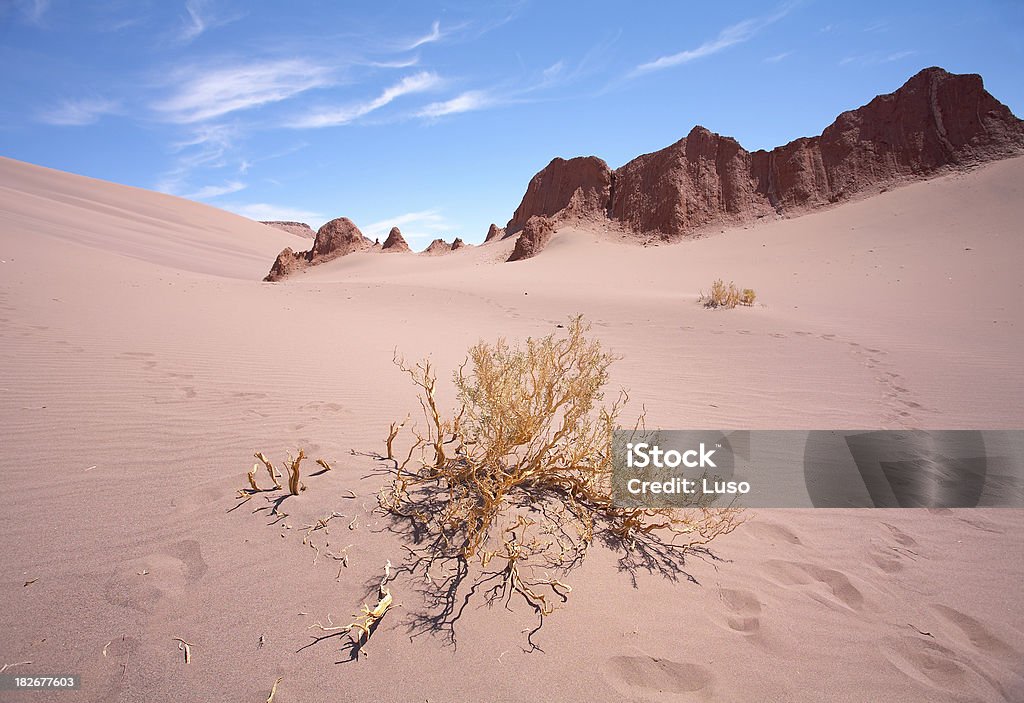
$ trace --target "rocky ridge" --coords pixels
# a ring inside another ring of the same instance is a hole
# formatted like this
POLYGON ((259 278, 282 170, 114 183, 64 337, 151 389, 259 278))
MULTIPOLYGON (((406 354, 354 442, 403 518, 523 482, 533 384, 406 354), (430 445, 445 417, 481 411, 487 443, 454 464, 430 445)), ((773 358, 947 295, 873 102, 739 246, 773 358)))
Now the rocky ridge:
POLYGON ((536 255, 550 238, 546 227, 528 227, 533 217, 548 218, 554 227, 567 222, 609 221, 627 232, 647 238, 674 239, 712 225, 745 223, 767 215, 787 216, 846 200, 866 191, 1022 153, 1024 149, 1024 123, 984 89, 981 77, 973 74, 956 75, 935 67, 919 72, 893 93, 879 96, 860 108, 843 113, 817 137, 801 138, 769 151, 748 152, 734 139, 695 126, 685 138, 661 150, 638 157, 613 171, 599 157, 556 158, 534 176, 506 229, 509 236, 518 233, 527 240, 513 252, 510 261, 536 255))

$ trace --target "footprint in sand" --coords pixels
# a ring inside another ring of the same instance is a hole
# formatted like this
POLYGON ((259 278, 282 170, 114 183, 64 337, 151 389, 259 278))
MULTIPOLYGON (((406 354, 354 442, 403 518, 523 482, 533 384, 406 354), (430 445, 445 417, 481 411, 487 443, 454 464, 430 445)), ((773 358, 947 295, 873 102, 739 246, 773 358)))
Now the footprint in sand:
POLYGON ((156 553, 120 564, 105 586, 104 597, 113 605, 145 613, 152 613, 168 601, 174 599, 183 594, 189 584, 201 578, 208 568, 202 557, 199 543, 192 539, 171 546, 166 552, 156 553))
POLYGON ((1006 658, 1015 662, 1024 662, 1024 653, 1011 646, 996 636, 982 623, 976 619, 954 608, 941 604, 932 604, 932 608, 945 621, 955 626, 954 636, 967 639, 973 647, 984 653, 1006 658))
POLYGON ((960 521, 976 529, 986 532, 997 534, 1005 534, 1004 530, 998 527, 993 523, 987 521, 981 518, 973 517, 968 517, 956 516, 960 521))
POLYGON ((604 667, 604 674, 609 683, 624 696, 631 700, 638 696, 645 700, 678 700, 678 694, 698 692, 709 688, 714 680, 710 670, 700 665, 646 656, 614 656, 607 660, 604 667))
POLYGON ((876 568, 885 574, 890 575, 903 571, 904 565, 903 561, 904 557, 890 548, 883 545, 874 545, 869 555, 876 568))
POLYGON ((910 536, 895 526, 885 522, 880 523, 887 529, 894 540, 899 545, 908 549, 915 549, 918 547, 918 543, 910 536))
POLYGON ((905 636, 898 638, 892 638, 883 645, 883 652, 887 660, 900 672, 928 688, 940 691, 941 695, 935 700, 1010 700, 1001 686, 972 661, 931 638, 914 636, 905 636))
POLYGON ((749 534, 762 541, 772 544, 783 542, 798 545, 802 545, 800 538, 791 530, 787 527, 770 521, 760 520, 750 522, 744 526, 744 530, 749 534))
POLYGON ((752 591, 744 589, 727 589, 723 588, 719 590, 719 595, 725 607, 726 612, 724 620, 726 627, 730 630, 748 635, 755 633, 760 629, 761 604, 756 594, 752 591))
POLYGON ((860 612, 864 607, 863 595, 843 572, 813 564, 781 560, 768 560, 763 563, 765 576, 771 581, 783 586, 809 586, 808 595, 819 602, 834 608, 845 608, 860 612))

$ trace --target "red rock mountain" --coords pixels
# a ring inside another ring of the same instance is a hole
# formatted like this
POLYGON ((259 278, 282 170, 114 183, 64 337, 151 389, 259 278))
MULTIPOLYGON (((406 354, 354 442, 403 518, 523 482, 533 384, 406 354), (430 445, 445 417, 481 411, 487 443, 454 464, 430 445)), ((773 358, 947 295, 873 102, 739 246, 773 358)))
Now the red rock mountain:
POLYGON ((912 77, 894 93, 878 96, 866 105, 841 114, 820 136, 799 139, 769 151, 748 152, 735 140, 696 126, 683 140, 654 153, 642 155, 613 171, 597 157, 557 158, 532 178, 521 203, 506 228, 509 234, 519 233, 528 240, 517 246, 509 261, 536 255, 550 237, 546 226, 528 227, 533 217, 549 218, 554 225, 568 221, 611 221, 638 235, 672 239, 710 225, 745 222, 767 214, 788 215, 842 201, 867 190, 1022 153, 1024 149, 1024 123, 984 89, 980 75, 956 75, 939 68, 928 68, 912 77))
POLYGON ((368 249, 373 246, 373 242, 366 238, 352 221, 345 217, 332 220, 324 225, 318 230, 311 250, 296 253, 288 247, 279 254, 265 280, 276 281, 309 266, 325 262, 354 252, 368 249))
POLYGON ((382 247, 382 251, 387 252, 409 252, 410 248, 397 226, 391 229, 387 238, 382 247))

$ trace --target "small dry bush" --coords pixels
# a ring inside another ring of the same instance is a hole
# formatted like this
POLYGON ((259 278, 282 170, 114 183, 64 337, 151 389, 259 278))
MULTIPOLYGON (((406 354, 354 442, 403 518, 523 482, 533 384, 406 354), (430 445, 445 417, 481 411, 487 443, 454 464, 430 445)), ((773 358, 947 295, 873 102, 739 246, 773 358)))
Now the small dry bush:
POLYGON ((551 577, 529 578, 522 569, 568 571, 582 560, 596 536, 627 551, 653 540, 679 551, 705 543, 735 528, 739 511, 700 504, 684 510, 621 508, 612 503, 612 435, 627 397, 622 391, 612 403, 605 403, 605 388, 614 356, 603 350, 599 341, 586 337, 590 327, 579 316, 569 323, 563 336, 550 335, 514 348, 501 338, 492 344, 482 341, 469 349, 468 358, 453 375, 458 411, 448 416, 438 408, 436 373, 429 360, 411 366, 396 358, 396 364, 418 385, 426 431, 413 429, 412 446, 402 461, 394 456, 393 444, 401 424, 392 424, 386 445, 396 471, 393 480, 381 490, 380 504, 397 519, 410 520, 425 549, 409 551, 423 559, 427 570, 436 560, 456 559, 465 571, 469 560, 477 559, 485 569, 491 562, 504 565, 492 574, 494 584, 487 599, 506 601, 516 592, 543 616, 572 589, 551 577))
POLYGON ((752 306, 757 298, 754 290, 749 288, 740 289, 732 282, 726 283, 721 279, 717 279, 713 284, 709 294, 700 293, 699 301, 709 308, 733 308, 738 305, 747 306, 752 306))

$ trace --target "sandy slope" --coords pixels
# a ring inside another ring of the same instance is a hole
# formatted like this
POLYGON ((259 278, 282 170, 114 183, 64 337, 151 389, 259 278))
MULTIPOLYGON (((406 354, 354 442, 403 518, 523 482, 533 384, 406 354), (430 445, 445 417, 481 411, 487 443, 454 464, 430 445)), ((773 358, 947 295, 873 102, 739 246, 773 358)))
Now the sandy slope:
POLYGON ((291 236, 194 203, 0 160, 0 485, 3 491, 0 665, 23 662, 13 672, 81 672, 86 686, 60 700, 264 700, 276 676, 285 676, 274 701, 349 700, 1020 700, 1024 695, 1024 603, 1016 596, 1024 571, 1024 518, 1019 511, 764 511, 716 546, 717 561, 690 559, 681 574, 624 571, 601 547, 569 580, 576 590, 537 637, 545 653, 523 653, 531 612, 468 608, 458 625, 456 650, 440 635, 407 636, 421 605, 414 583, 392 583, 400 607, 386 618, 363 661, 348 664, 338 638, 304 649, 315 620, 342 622, 369 596, 387 558, 398 564, 405 552, 372 509, 381 478, 372 459, 349 453, 379 450, 388 422, 416 409, 413 390, 391 364, 393 349, 452 367, 479 337, 543 335, 576 311, 586 314, 600 338, 623 357, 613 372, 647 410, 649 424, 667 427, 1016 427, 1022 422, 1024 315, 1020 307, 1024 160, 1018 158, 790 221, 768 223, 674 246, 644 249, 584 231, 562 231, 540 258, 503 265, 510 241, 439 257, 357 254, 278 285, 258 282, 291 236), (256 448, 278 459, 298 446, 335 462, 336 471, 307 479, 310 490, 283 506, 290 517, 274 525, 257 500, 230 513, 256 448), (766 307, 708 312, 695 303, 698 291, 720 275, 757 290, 766 307), (334 510, 346 514, 313 543, 351 548, 348 570, 302 544, 301 527, 334 510), (184 666, 173 636, 193 643, 193 663, 184 666))

